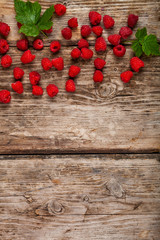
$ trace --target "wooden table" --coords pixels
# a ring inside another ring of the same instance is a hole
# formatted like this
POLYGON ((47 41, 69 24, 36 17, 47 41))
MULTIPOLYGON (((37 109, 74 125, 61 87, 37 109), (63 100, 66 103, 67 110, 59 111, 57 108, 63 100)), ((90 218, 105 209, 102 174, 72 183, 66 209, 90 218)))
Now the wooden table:
MULTIPOLYGON (((79 61, 75 63, 82 68, 81 74, 76 78, 77 91, 73 94, 66 93, 64 88, 69 66, 75 62, 70 57, 70 52, 80 38, 80 26, 89 22, 88 17, 89 10, 98 10, 102 15, 109 14, 114 18, 116 23, 113 30, 104 31, 105 39, 110 34, 118 32, 121 26, 125 26, 128 14, 133 13, 139 15, 139 22, 134 32, 138 29, 146 26, 149 33, 156 34, 160 41, 160 0, 125 0, 121 1, 103 0, 68 0, 63 3, 67 5, 67 14, 61 18, 54 18, 54 29, 53 34, 44 40, 45 46, 43 51, 37 52, 35 61, 31 64, 24 66, 25 76, 23 81, 25 90, 22 97, 12 92, 12 102, 8 105, 0 104, 0 229, 0 239, 6 240, 117 240, 160 240, 160 166, 158 153, 160 148, 160 57, 151 58, 143 57, 145 68, 139 73, 134 75, 132 81, 124 86, 119 77, 120 73, 129 68, 129 60, 133 55, 130 45, 126 45, 127 50, 123 60, 113 56, 112 47, 108 44, 107 53, 101 56, 106 59, 107 65, 104 70, 104 82, 100 85, 94 85, 92 78, 94 70, 93 61, 98 54, 94 53, 94 58, 89 62, 79 61), (31 91, 28 75, 31 70, 38 70, 42 76, 41 85, 44 89, 49 83, 55 83, 60 89, 59 95, 53 99, 49 99, 46 92, 42 98, 33 97, 31 91), (64 56, 65 68, 62 72, 57 72, 53 69, 47 73, 43 71, 40 63, 43 57, 54 58, 48 47, 53 39, 61 40, 62 50, 56 56, 64 56), (61 38, 61 29, 67 25, 68 19, 74 16, 78 17, 79 25, 78 29, 74 30, 72 39, 68 41, 61 38)), ((16 42, 20 37, 16 25, 13 1, 0 0, 0 20, 8 23, 11 27, 11 32, 8 38, 10 45, 9 53, 13 58, 13 63, 11 69, 3 70, 0 66, 0 89, 10 89, 10 84, 13 80, 12 69, 17 66, 22 66, 20 59, 21 53, 16 47, 16 42)), ((54 3, 50 0, 40 1, 44 9, 54 3)), ((94 50, 95 38, 92 34, 89 38, 90 47, 94 50)))

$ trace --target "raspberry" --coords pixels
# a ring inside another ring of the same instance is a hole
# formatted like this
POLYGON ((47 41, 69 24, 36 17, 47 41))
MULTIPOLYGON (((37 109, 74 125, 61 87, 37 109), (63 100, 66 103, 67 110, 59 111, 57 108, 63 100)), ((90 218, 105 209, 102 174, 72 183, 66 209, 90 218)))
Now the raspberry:
POLYGON ((81 28, 81 33, 82 37, 86 38, 87 37, 91 34, 92 30, 90 26, 88 25, 83 25, 81 28))
POLYGON ((94 82, 102 82, 103 80, 103 74, 100 70, 96 70, 93 77, 94 82))
POLYGON ((4 39, 0 39, 0 54, 4 54, 9 50, 9 46, 6 40, 4 39))
POLYGON ((12 89, 17 93, 20 94, 24 93, 23 92, 23 83, 22 85, 21 81, 16 81, 16 82, 11 84, 12 89))
POLYGON ((0 34, 4 36, 5 37, 7 37, 10 31, 10 29, 9 25, 3 22, 0 22, 0 34))
POLYGON ((104 60, 100 58, 96 58, 94 61, 94 66, 95 64, 96 69, 100 70, 103 69, 106 63, 105 60, 104 60))
POLYGON ((125 83, 128 83, 132 77, 133 76, 133 72, 131 71, 126 71, 122 73, 121 72, 120 78, 121 76, 121 80, 125 83))
POLYGON ((18 80, 22 78, 24 74, 24 73, 23 69, 19 68, 20 67, 15 67, 13 71, 14 77, 17 81, 18 80))
POLYGON ((33 48, 37 50, 41 50, 44 46, 43 41, 40 39, 36 39, 33 43, 33 48))
POLYGON ((48 96, 52 98, 58 94, 59 90, 57 86, 53 84, 49 84, 46 89, 48 94, 48 96))
POLYGON ((134 27, 137 23, 139 17, 133 14, 130 14, 128 17, 128 25, 130 28, 134 28, 134 27))
POLYGON ((22 24, 18 22, 17 23, 17 27, 20 29, 22 26, 22 24))
POLYGON ((142 67, 144 67, 144 62, 140 59, 137 57, 133 57, 130 61, 131 68, 136 72, 139 72, 139 69, 142 67))
POLYGON ((98 25, 101 21, 101 15, 97 12, 93 11, 92 10, 89 14, 90 23, 93 25, 98 25))
POLYGON ((78 27, 78 23, 77 18, 74 17, 69 20, 68 21, 68 25, 70 28, 74 28, 78 27))
POLYGON ((52 33, 53 30, 52 27, 48 30, 43 30, 44 33, 48 34, 52 33))
POLYGON ((12 63, 12 58, 8 55, 6 55, 2 57, 1 60, 1 64, 3 68, 9 68, 10 67, 12 63))
POLYGON ((81 51, 81 56, 84 60, 88 60, 92 58, 93 56, 93 51, 90 49, 86 48, 82 48, 81 51))
POLYGON ((33 71, 29 73, 29 78, 32 85, 37 85, 39 82, 41 78, 41 76, 38 72, 34 71, 33 71))
POLYGON ((62 36, 67 40, 70 40, 72 37, 72 31, 69 27, 65 27, 67 28, 62 29, 61 34, 62 32, 62 36))
POLYGON ((54 53, 58 52, 61 48, 61 43, 60 45, 59 41, 52 41, 50 45, 50 50, 54 53))
POLYGON ((32 55, 31 51, 29 50, 28 50, 24 52, 21 58, 21 62, 24 64, 27 64, 31 62, 35 59, 35 55, 32 55))
POLYGON ((98 52, 102 52, 106 51, 107 47, 107 45, 104 38, 102 37, 100 37, 96 39, 95 50, 98 52))
POLYGON ((70 80, 67 80, 65 88, 67 92, 75 92, 76 89, 74 81, 72 79, 68 79, 70 80))
POLYGON ((10 102, 11 98, 10 92, 7 90, 1 90, 0 93, 0 102, 5 104, 10 102))
POLYGON ((101 26, 94 26, 92 29, 93 33, 94 33, 99 37, 102 35, 103 29, 101 26))
POLYGON ((78 47, 79 49, 84 48, 88 48, 89 46, 89 44, 87 40, 82 38, 83 39, 80 39, 78 43, 78 47))
POLYGON ((123 57, 125 55, 126 49, 123 45, 118 45, 113 48, 113 53, 118 57, 123 57))
POLYGON ((17 47, 19 50, 26 51, 28 48, 28 40, 26 39, 20 39, 22 40, 18 40, 17 43, 17 47))
POLYGON ((131 34, 132 36, 132 30, 128 27, 122 27, 119 32, 119 33, 123 39, 127 39, 131 34))
POLYGON ((121 35, 115 34, 114 35, 110 35, 108 38, 108 40, 111 44, 116 46, 120 44, 121 35))
POLYGON ((109 29, 113 27, 115 23, 114 19, 110 16, 109 15, 105 15, 103 18, 103 23, 106 29, 109 29))
POLYGON ((32 94, 38 96, 39 96, 43 95, 43 91, 42 87, 35 85, 36 86, 32 86, 32 94))
POLYGON ((47 71, 51 69, 52 67, 52 61, 51 63, 50 59, 47 58, 43 58, 41 62, 41 64, 44 70, 47 71))
POLYGON ((72 78, 76 77, 80 72, 81 71, 80 67, 73 65, 72 65, 69 70, 68 75, 72 78))
POLYGON ((55 6, 54 4, 55 11, 58 16, 61 16, 65 14, 66 12, 66 7, 64 5, 60 4, 56 4, 55 6))
POLYGON ((81 52, 78 48, 74 48, 71 53, 72 58, 74 59, 78 59, 80 57, 81 53, 81 52))
POLYGON ((52 60, 52 65, 59 71, 63 70, 64 68, 64 61, 62 57, 57 58, 53 59, 52 60))

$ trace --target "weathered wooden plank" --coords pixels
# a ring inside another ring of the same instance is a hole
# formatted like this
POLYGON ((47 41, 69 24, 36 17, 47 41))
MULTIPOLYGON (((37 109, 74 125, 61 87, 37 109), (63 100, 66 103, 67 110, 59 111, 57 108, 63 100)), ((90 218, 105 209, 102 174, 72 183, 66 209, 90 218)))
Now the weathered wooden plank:
POLYGON ((159 225, 160 221, 159 211, 160 207, 160 200, 159 175, 160 170, 159 155, 153 154, 151 155, 84 155, 62 156, 0 156, 0 235, 2 239, 33 239, 37 240, 44 239, 72 239, 76 240, 83 239, 127 239, 131 240, 142 239, 159 239, 160 233, 159 225))

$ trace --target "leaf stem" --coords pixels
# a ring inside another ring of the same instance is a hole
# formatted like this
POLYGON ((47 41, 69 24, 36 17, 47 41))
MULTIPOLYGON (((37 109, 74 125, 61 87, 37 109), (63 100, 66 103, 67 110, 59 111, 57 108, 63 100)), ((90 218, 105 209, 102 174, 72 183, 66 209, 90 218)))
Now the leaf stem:
POLYGON ((40 32, 47 38, 49 37, 41 30, 40 32))

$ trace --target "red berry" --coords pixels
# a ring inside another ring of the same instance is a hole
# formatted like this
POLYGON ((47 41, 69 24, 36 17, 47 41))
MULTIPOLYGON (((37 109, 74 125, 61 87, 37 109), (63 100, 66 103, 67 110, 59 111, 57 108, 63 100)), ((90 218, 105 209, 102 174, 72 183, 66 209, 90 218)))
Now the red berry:
POLYGON ((9 68, 11 66, 12 62, 12 58, 8 55, 4 55, 1 59, 1 64, 3 68, 9 68))
POLYGON ((39 82, 41 78, 41 76, 38 72, 34 71, 33 71, 29 73, 29 78, 32 85, 37 85, 39 82))
POLYGON ((98 25, 101 21, 101 15, 97 12, 93 11, 92 10, 89 14, 90 23, 93 25, 98 25))
POLYGON ((16 82, 11 84, 12 89, 17 93, 20 94, 24 93, 23 92, 23 83, 22 85, 21 81, 16 81, 16 82))
POLYGON ((93 56, 93 51, 90 49, 86 48, 82 48, 81 51, 81 56, 84 60, 88 60, 92 58, 93 56))
POLYGON ((10 31, 10 29, 9 25, 3 22, 0 22, 0 34, 4 36, 5 37, 7 37, 10 31))
POLYGON ((0 39, 0 54, 4 54, 9 50, 9 46, 6 40, 4 39, 0 39))
POLYGON ((50 45, 50 50, 54 53, 58 52, 61 48, 61 43, 60 45, 59 41, 52 41, 50 45))
POLYGON ((81 33, 82 37, 86 38, 87 37, 91 34, 92 30, 92 28, 88 25, 83 25, 81 28, 81 33))
POLYGON ((27 39, 20 39, 22 40, 18 40, 17 43, 17 47, 19 50, 26 51, 28 48, 28 44, 29 44, 27 39))
POLYGON ((17 27, 20 29, 22 26, 22 24, 18 22, 17 23, 17 27))
POLYGON ((107 45, 105 39, 102 37, 100 37, 96 39, 95 50, 98 52, 102 52, 106 51, 107 47, 107 45))
POLYGON ((72 31, 69 27, 65 27, 67 28, 62 29, 61 34, 62 32, 62 36, 67 40, 70 40, 72 37, 72 31))
POLYGON ((7 90, 1 90, 0 93, 0 102, 6 104, 10 102, 11 98, 10 92, 7 90))
POLYGON ((94 66, 95 64, 96 69, 100 70, 103 69, 106 63, 105 60, 104 60, 100 58, 96 58, 94 61, 94 66))
POLYGON ((21 62, 24 64, 27 64, 31 62, 35 59, 35 55, 32 55, 31 51, 29 50, 28 50, 24 52, 21 58, 21 62))
POLYGON ((66 83, 66 84, 65 88, 67 92, 75 92, 76 89, 74 81, 71 79, 69 79, 66 83))
POLYGON ((102 35, 103 29, 101 26, 94 26, 92 29, 93 33, 94 33, 99 37, 102 35))
POLYGON ((69 68, 69 72, 68 75, 72 78, 76 77, 80 72, 81 71, 80 67, 73 65, 69 68))
POLYGON ((78 59, 80 57, 81 53, 81 52, 78 48, 74 48, 71 52, 71 55, 73 59, 78 59))
POLYGON ((66 7, 64 5, 60 4, 56 4, 55 6, 54 4, 55 11, 58 16, 61 16, 65 14, 66 12, 66 7))
POLYGON ((63 70, 64 68, 64 61, 62 57, 57 58, 53 59, 52 60, 52 65, 59 71, 63 70))
POLYGON ((78 27, 78 23, 77 18, 74 17, 69 20, 68 21, 68 25, 70 28, 74 28, 78 27))
POLYGON ((33 48, 37 50, 41 50, 44 46, 43 41, 40 39, 36 39, 33 43, 33 48))
POLYGON ((108 38, 108 40, 112 45, 116 46, 120 44, 121 36, 122 35, 115 34, 114 35, 110 35, 108 38))
POLYGON ((44 70, 47 71, 51 69, 52 67, 52 61, 51 60, 47 58, 43 58, 41 62, 41 64, 44 70))
POLYGON ((139 17, 133 14, 130 14, 128 17, 128 25, 130 28, 134 28, 134 27, 137 23, 139 17))
POLYGON ((82 38, 83 39, 80 39, 78 43, 78 47, 79 49, 84 48, 88 48, 89 46, 89 44, 87 40, 82 38))
POLYGON ((20 67, 15 67, 13 71, 14 77, 17 81, 18 80, 20 79, 24 76, 24 72, 23 69, 19 68, 20 67))
POLYGON ((139 72, 139 69, 142 67, 144 67, 144 62, 140 59, 137 57, 133 57, 130 61, 131 68, 136 72, 139 72))
POLYGON ((43 95, 43 91, 42 87, 35 85, 36 86, 32 86, 32 94, 36 96, 40 96, 43 95))
POLYGON ((133 72, 131 71, 126 71, 122 73, 121 72, 120 78, 121 76, 121 80, 125 83, 128 83, 132 77, 133 76, 133 72))
POLYGON ((49 97, 53 98, 53 97, 57 95, 59 91, 57 86, 53 84, 49 84, 46 89, 49 97))
POLYGON ((103 80, 103 74, 100 70, 96 70, 93 77, 94 82, 102 82, 103 80))
POLYGON ((119 33, 123 39, 127 39, 131 34, 132 36, 132 30, 128 27, 122 27, 119 32, 119 33))
POLYGON ((115 23, 114 19, 110 16, 109 15, 105 15, 103 18, 103 22, 106 29, 109 29, 113 27, 115 23))
POLYGON ((113 53, 118 57, 123 57, 125 55, 126 49, 123 45, 118 45, 113 48, 113 53))
POLYGON ((52 27, 48 30, 43 30, 44 33, 48 34, 52 33, 53 30, 52 27))

